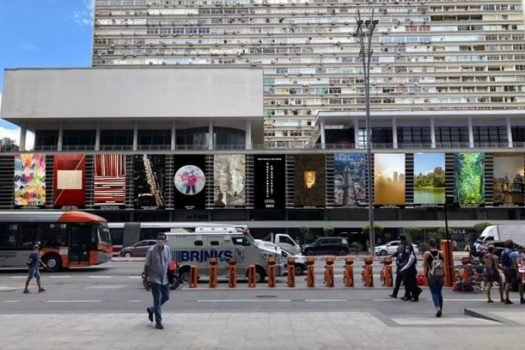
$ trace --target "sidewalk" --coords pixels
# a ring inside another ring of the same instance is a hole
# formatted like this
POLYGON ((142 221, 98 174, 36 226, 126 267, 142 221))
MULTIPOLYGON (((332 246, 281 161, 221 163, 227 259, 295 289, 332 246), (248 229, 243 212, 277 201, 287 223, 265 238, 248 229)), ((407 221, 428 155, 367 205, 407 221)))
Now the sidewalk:
POLYGON ((389 318, 374 311, 361 310, 350 312, 264 312, 164 313, 164 330, 156 330, 148 320, 146 313, 80 314, 38 314, 24 315, 20 314, 0 315, 0 336, 2 340, 2 349, 52 350, 59 349, 69 350, 76 349, 192 349, 247 349, 251 350, 266 349, 303 349, 307 350, 330 349, 471 349, 494 348, 517 349, 522 347, 522 330, 525 323, 523 312, 501 311, 500 318, 516 318, 507 324, 473 317, 418 317, 402 316, 389 318))

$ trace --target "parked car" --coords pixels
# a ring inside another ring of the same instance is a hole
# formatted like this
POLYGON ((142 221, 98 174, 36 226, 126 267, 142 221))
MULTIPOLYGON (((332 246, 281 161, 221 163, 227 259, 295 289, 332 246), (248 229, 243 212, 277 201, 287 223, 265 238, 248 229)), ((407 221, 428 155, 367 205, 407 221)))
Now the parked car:
MULTIPOLYGON (((383 256, 388 255, 392 255, 396 253, 399 245, 403 242, 399 240, 394 240, 396 241, 391 241, 383 245, 377 246, 375 248, 375 254, 383 256)), ((418 245, 414 244, 412 244, 414 249, 415 254, 419 254, 419 252, 418 245)))
POLYGON ((136 243, 131 246, 126 247, 120 250, 120 256, 131 257, 145 257, 147 250, 152 246, 156 244, 156 240, 143 240, 136 243))
POLYGON ((304 245, 303 250, 303 255, 314 255, 318 254, 333 255, 347 255, 350 251, 350 247, 347 239, 339 237, 321 237, 310 244, 304 245))

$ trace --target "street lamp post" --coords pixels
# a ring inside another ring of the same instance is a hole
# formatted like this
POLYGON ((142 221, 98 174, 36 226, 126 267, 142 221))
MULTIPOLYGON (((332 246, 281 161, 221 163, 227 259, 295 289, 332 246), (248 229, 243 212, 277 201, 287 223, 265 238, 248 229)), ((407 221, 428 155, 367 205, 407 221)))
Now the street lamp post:
POLYGON ((373 19, 374 11, 372 8, 372 14, 370 19, 364 20, 362 19, 359 11, 358 10, 357 27, 354 36, 359 39, 360 47, 360 56, 363 66, 364 86, 365 90, 366 126, 367 160, 367 175, 368 197, 369 235, 371 254, 374 254, 375 242, 374 217, 373 206, 372 176, 371 165, 371 159, 372 155, 371 148, 371 136, 370 113, 370 66, 372 54, 371 46, 373 33, 379 21, 373 19), (365 44, 365 37, 367 38, 367 42, 365 44))

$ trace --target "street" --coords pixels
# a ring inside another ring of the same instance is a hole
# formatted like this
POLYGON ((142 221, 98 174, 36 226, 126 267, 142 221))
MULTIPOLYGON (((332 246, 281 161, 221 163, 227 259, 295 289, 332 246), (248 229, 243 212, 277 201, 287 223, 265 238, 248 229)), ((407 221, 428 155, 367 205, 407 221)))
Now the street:
MULTIPOLYGON (((522 305, 486 304, 484 294, 444 291, 444 318, 436 319, 429 292, 426 287, 418 302, 406 302, 388 297, 391 291, 382 287, 364 288, 360 279, 361 264, 355 264, 356 288, 345 288, 342 283, 343 261, 339 259, 336 263, 336 288, 326 288, 322 283, 323 262, 316 261, 316 288, 306 288, 303 276, 296 276, 297 287, 293 289, 286 286, 286 276, 280 277, 276 288, 268 288, 266 284, 258 284, 256 288, 248 288, 247 283, 240 281, 237 289, 229 289, 226 281, 222 280, 216 290, 210 289, 204 278, 196 290, 183 285, 171 293, 171 299, 164 307, 166 331, 162 334, 156 333, 147 320, 145 309, 151 302, 151 295, 142 288, 140 274, 143 262, 112 262, 102 266, 80 270, 71 270, 53 274, 43 272, 42 278, 46 291, 38 294, 33 280, 30 295, 22 294, 25 271, 1 271, 0 276, 0 322, 11 326, 1 328, 0 335, 12 349, 31 348, 35 343, 27 336, 26 326, 47 333, 56 333, 57 338, 49 337, 42 348, 95 348, 99 342, 87 336, 110 334, 108 348, 133 348, 145 345, 143 339, 164 339, 159 344, 145 348, 170 348, 168 339, 175 337, 192 349, 223 348, 291 349, 344 348, 345 337, 353 335, 350 343, 356 348, 397 348, 385 335, 399 336, 399 348, 408 341, 424 345, 440 337, 433 334, 437 326, 451 336, 470 342, 464 348, 472 348, 470 344, 481 346, 487 341, 518 339, 525 320, 522 305), (258 329, 264 335, 253 335, 258 341, 252 344, 252 332, 247 327, 258 329), (237 342, 232 344, 228 335, 233 335, 237 342), (282 337, 281 342, 276 341, 274 335, 282 337), (403 331, 403 327, 411 327, 409 332, 403 331), (327 332, 313 338, 320 331, 327 332)), ((379 286, 379 264, 375 263, 374 275, 379 286)), ((517 302, 517 293, 512 293, 512 299, 517 302)), ((449 338, 439 340, 453 343, 449 338)))

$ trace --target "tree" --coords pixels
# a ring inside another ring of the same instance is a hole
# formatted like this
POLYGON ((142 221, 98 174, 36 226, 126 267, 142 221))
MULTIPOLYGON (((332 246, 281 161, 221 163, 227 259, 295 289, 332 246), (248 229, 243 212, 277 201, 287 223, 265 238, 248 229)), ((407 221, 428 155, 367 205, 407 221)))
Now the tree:
POLYGON ((485 228, 492 225, 491 224, 491 223, 486 222, 482 222, 473 226, 474 231, 478 234, 482 233, 485 228))
POLYGON ((324 225, 323 231, 325 236, 331 236, 333 235, 335 231, 334 227, 330 225, 326 225, 325 227, 324 225))
POLYGON ((313 237, 311 233, 310 228, 306 226, 302 226, 301 228, 300 226, 300 232, 304 241, 307 242, 311 241, 311 240, 313 237))
POLYGON ((363 248, 362 244, 358 242, 352 242, 351 245, 352 250, 354 251, 357 256, 358 252, 362 250, 363 248))

